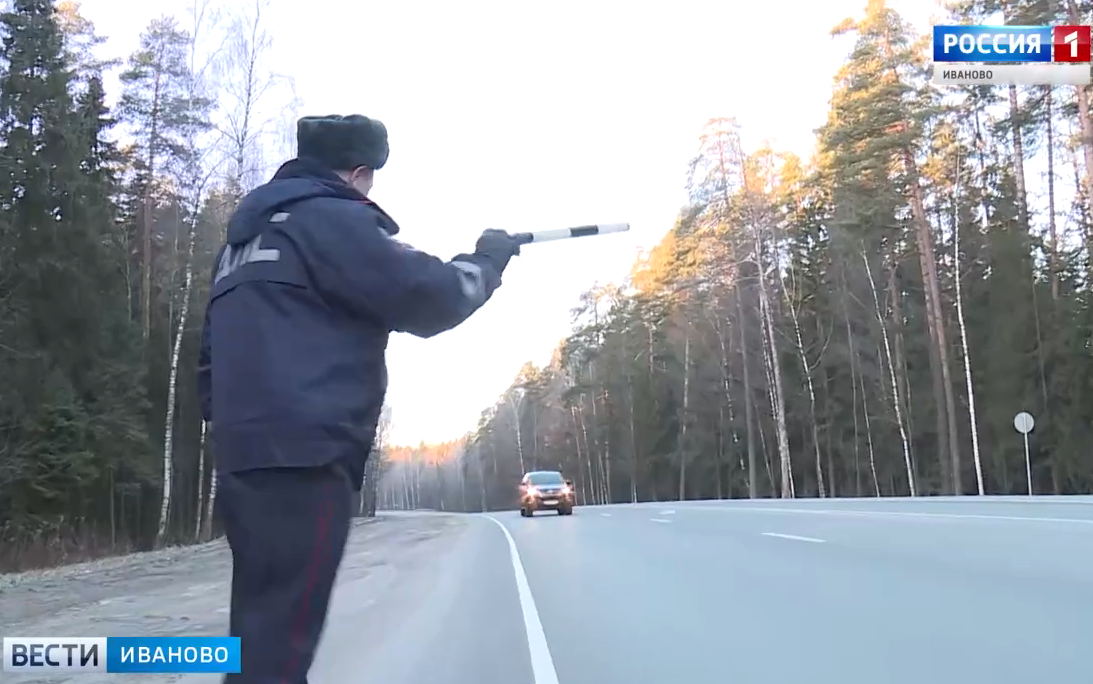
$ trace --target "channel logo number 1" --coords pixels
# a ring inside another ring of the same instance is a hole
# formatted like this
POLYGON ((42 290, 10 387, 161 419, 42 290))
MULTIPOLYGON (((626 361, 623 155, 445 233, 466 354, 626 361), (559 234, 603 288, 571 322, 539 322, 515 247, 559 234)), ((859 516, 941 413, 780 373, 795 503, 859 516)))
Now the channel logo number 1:
POLYGON ((1091 26, 1070 25, 1053 27, 1052 44, 1052 61, 1058 63, 1090 63, 1091 59, 1091 26))

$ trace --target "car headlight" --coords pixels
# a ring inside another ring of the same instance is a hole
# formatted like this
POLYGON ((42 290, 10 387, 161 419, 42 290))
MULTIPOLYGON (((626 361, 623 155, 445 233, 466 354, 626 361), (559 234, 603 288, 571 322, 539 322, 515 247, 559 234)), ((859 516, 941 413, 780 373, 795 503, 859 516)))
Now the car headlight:
POLYGON ((530 496, 539 496, 540 493, 538 488, 536 487, 528 487, 527 492, 530 496))
POLYGON ((572 489, 567 485, 562 487, 562 491, 561 489, 563 495, 567 495, 572 493, 572 489))

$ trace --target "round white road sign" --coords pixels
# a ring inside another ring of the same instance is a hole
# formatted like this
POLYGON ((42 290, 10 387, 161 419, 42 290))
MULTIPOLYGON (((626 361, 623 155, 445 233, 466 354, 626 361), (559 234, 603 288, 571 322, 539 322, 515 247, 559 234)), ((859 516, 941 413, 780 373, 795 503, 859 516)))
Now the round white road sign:
POLYGON ((1027 434, 1033 430, 1035 423, 1033 416, 1027 412, 1022 411, 1016 414, 1013 423, 1016 431, 1022 434, 1027 434))

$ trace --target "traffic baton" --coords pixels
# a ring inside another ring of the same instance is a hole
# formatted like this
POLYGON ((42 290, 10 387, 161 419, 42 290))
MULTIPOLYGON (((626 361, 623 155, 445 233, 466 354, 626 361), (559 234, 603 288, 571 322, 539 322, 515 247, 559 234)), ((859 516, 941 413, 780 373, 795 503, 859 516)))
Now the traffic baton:
POLYGON ((511 236, 521 245, 574 238, 613 233, 627 232, 630 228, 629 223, 612 223, 610 224, 596 224, 560 229, 556 229, 532 232, 515 233, 511 236))

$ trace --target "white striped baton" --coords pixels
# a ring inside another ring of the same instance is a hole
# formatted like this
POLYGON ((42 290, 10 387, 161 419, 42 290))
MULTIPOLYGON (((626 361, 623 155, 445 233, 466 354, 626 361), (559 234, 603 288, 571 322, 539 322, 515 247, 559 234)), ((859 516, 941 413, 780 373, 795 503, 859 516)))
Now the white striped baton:
POLYGON ((624 232, 629 231, 630 227, 628 223, 612 223, 610 224, 594 224, 561 229, 556 229, 532 232, 515 233, 512 236, 520 245, 596 235, 624 232))

